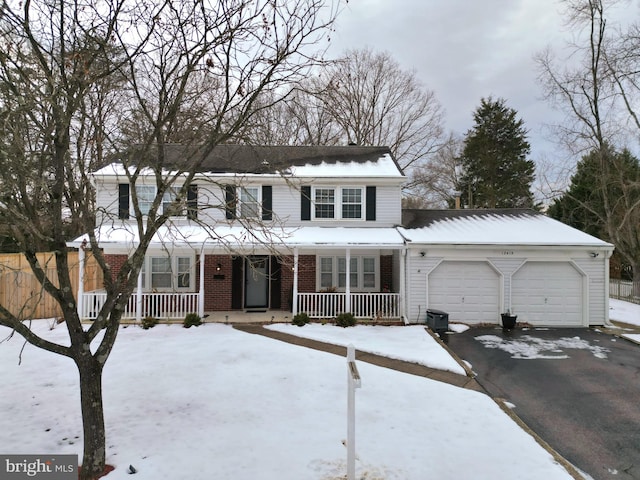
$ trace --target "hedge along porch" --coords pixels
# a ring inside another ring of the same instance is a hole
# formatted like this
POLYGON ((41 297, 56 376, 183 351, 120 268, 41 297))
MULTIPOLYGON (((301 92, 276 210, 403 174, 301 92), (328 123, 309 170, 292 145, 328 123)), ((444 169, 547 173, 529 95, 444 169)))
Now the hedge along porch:
MULTIPOLYGON (((210 233, 196 226, 180 227, 180 238, 174 238, 172 229, 162 229, 150 246, 136 288, 122 317, 139 320, 146 316, 167 319, 182 319, 188 313, 196 312, 201 316, 215 312, 234 311, 238 312, 269 311, 303 312, 314 318, 334 318, 338 313, 350 311, 358 318, 387 320, 401 318, 403 314, 402 292, 404 287, 403 238, 392 228, 375 229, 306 227, 277 232, 277 237, 287 242, 268 244, 268 237, 260 238, 261 233, 236 227, 216 228, 217 238, 212 240, 210 233)), ((115 276, 135 243, 135 234, 122 229, 102 229, 100 244, 115 276)), ((83 319, 94 319, 107 296, 102 290, 81 293, 78 309, 83 319)))

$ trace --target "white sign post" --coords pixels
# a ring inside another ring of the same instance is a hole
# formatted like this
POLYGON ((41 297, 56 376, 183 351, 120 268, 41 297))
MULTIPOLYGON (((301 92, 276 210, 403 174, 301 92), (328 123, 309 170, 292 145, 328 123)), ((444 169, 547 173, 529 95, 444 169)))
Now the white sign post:
POLYGON ((355 389, 361 387, 361 379, 355 361, 355 347, 350 343, 347 348, 348 386, 348 393, 347 446, 347 480, 355 480, 355 389))

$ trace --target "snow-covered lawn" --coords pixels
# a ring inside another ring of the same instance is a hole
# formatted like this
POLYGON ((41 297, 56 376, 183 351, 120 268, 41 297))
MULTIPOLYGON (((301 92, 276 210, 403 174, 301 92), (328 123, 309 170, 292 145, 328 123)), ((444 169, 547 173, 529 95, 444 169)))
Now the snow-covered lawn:
MULTIPOLYGON (((621 322, 630 325, 640 326, 640 305, 614 299, 610 299, 610 320, 621 322)), ((638 343, 640 343, 640 334, 624 333, 620 336, 622 336, 638 343)))
POLYGON ((464 369, 425 331, 425 327, 417 325, 404 327, 362 326, 355 328, 339 328, 332 325, 323 325, 311 322, 303 327, 287 324, 278 324, 267 326, 266 328, 302 337, 342 346, 353 344, 357 350, 424 365, 441 370, 445 370, 460 374, 465 375, 464 369))
MULTIPOLYGON (((342 443, 346 436, 346 362, 340 357, 241 332, 225 325, 207 324, 197 328, 161 325, 147 331, 134 327, 122 328, 104 375, 104 388, 108 462, 117 468, 106 479, 191 480, 229 479, 240 480, 335 480, 344 478, 346 450, 342 443), (125 472, 130 464, 139 471, 134 478, 125 472)), ((359 362, 363 387, 356 392, 357 478, 394 480, 451 479, 571 479, 570 475, 486 395, 359 362)), ((0 378, 2 382, 0 444, 1 453, 80 454, 82 447, 77 375, 71 361, 26 345, 20 367, 17 359, 23 344, 17 336, 0 345, 0 378)), ((47 321, 37 321, 34 329, 55 341, 65 337, 64 324, 49 332, 47 321)), ((406 329, 412 335, 423 337, 424 331, 406 329)), ((10 331, 0 327, 0 336, 10 331)))

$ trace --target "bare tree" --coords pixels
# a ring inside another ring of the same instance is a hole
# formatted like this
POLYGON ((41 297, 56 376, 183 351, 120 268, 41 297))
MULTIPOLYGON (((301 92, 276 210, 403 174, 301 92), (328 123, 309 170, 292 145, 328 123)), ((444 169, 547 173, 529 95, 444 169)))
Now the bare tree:
POLYGON ((425 162, 414 168, 410 183, 405 187, 405 196, 403 205, 424 208, 451 208, 456 206, 456 197, 460 198, 461 168, 460 156, 463 146, 463 140, 458 136, 451 134, 442 148, 425 162))
MULTIPOLYGON (((581 34, 573 45, 571 58, 565 63, 571 66, 562 68, 549 51, 538 56, 541 82, 545 88, 547 99, 566 113, 566 122, 556 127, 566 145, 571 145, 573 153, 597 155, 599 172, 596 176, 602 208, 595 208, 578 198, 573 198, 584 208, 590 211, 600 219, 607 239, 615 245, 617 250, 633 268, 634 279, 640 281, 640 206, 637 199, 637 185, 631 185, 625 180, 622 168, 614 161, 615 157, 609 154, 612 146, 618 145, 621 139, 620 135, 625 129, 629 112, 633 120, 633 109, 625 111, 623 103, 628 105, 633 82, 629 82, 631 77, 614 68, 621 64, 616 61, 621 52, 614 50, 614 37, 609 33, 614 29, 607 21, 607 14, 615 1, 597 0, 571 0, 565 2, 567 19, 570 27, 581 34), (618 185, 612 187, 611 181, 617 181, 618 185), (612 191, 617 192, 615 196, 610 195, 612 191)), ((633 61, 633 54, 624 60, 633 61)))
POLYGON ((258 98, 270 92, 285 92, 272 97, 276 102, 316 63, 318 42, 333 22, 337 6, 321 0, 292 0, 284 2, 233 0, 182 2, 137 2, 129 0, 79 1, 52 0, 4 2, 0 8, 0 157, 4 165, 0 175, 0 217, 12 225, 11 233, 30 264, 34 276, 59 305, 69 336, 68 344, 56 344, 34 333, 22 317, 0 304, 0 322, 35 346, 71 358, 79 371, 84 440, 82 479, 99 477, 105 466, 105 432, 102 398, 102 372, 116 340, 121 316, 136 284, 147 248, 156 231, 168 221, 169 213, 161 208, 164 195, 179 178, 181 186, 174 200, 175 209, 184 204, 196 168, 216 145, 238 134, 255 113, 258 98), (116 275, 101 252, 94 229, 96 216, 91 172, 117 157, 130 184, 135 186, 145 167, 153 172, 157 192, 147 213, 143 216, 135 188, 130 189, 139 244, 116 275), (72 288, 67 248, 68 224, 88 234, 88 245, 103 273, 107 298, 94 323, 82 325, 72 288), (194 146, 177 170, 166 172, 165 145, 173 140, 194 146), (55 277, 38 261, 37 250, 53 251, 56 263, 55 277))
POLYGON ((426 89, 417 78, 415 73, 402 70, 399 64, 387 53, 376 53, 367 49, 347 51, 345 55, 321 73, 322 89, 317 94, 349 143, 361 145, 388 145, 404 171, 419 164, 441 147, 444 142, 443 118, 444 112, 433 91, 426 89))

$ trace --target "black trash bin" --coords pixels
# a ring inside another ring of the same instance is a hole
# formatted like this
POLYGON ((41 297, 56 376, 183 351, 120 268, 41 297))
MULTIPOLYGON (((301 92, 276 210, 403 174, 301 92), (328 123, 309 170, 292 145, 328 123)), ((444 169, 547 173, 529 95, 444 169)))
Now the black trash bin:
POLYGON ((434 309, 427 310, 426 320, 427 326, 436 332, 443 332, 448 330, 448 320, 449 314, 443 311, 434 309))

